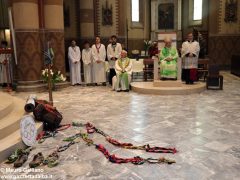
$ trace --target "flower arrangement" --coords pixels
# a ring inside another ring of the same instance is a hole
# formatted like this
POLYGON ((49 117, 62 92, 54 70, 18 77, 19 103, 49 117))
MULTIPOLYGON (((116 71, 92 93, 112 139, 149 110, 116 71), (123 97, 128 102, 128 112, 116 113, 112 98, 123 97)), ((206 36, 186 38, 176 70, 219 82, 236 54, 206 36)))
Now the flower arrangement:
MULTIPOLYGON (((52 83, 54 87, 55 83, 66 81, 66 77, 64 77, 62 73, 60 72, 62 71, 53 72, 51 68, 50 72, 52 77, 52 83)), ((48 69, 44 69, 43 71, 42 69, 42 74, 41 76, 44 82, 48 82, 48 69)))
POLYGON ((144 50, 147 52, 151 46, 152 45, 152 41, 150 40, 144 40, 144 50))

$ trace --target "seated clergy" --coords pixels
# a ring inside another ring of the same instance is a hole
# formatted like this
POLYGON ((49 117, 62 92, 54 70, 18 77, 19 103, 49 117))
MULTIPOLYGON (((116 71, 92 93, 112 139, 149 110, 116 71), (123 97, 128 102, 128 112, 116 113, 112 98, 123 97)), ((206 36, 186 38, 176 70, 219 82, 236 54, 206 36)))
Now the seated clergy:
POLYGON ((172 39, 168 37, 164 38, 165 46, 161 51, 159 57, 160 61, 160 72, 161 80, 176 80, 177 78, 177 67, 178 53, 176 48, 174 47, 172 47, 172 39))
MULTIPOLYGON (((123 50, 122 52, 121 50, 121 57, 115 62, 115 66, 116 76, 114 78, 116 78, 114 85, 113 85, 115 90, 118 92, 122 91, 120 90, 127 92, 129 91, 129 85, 131 80, 132 68, 132 62, 127 56, 127 51, 123 50)), ((114 83, 114 79, 113 80, 114 83)))

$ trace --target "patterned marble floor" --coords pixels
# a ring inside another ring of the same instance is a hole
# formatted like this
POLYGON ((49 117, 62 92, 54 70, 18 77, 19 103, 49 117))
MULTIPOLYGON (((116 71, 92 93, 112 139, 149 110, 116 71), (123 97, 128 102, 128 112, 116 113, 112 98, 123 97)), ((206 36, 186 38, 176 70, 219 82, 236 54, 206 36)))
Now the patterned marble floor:
MULTIPOLYGON (((111 136, 121 141, 134 143, 139 145, 149 143, 157 146, 174 146, 180 151, 176 154, 152 154, 134 150, 124 150, 113 146, 105 142, 101 136, 95 134, 91 136, 95 142, 104 144, 110 151, 110 152, 123 157, 130 157, 139 155, 145 157, 157 157, 162 156, 175 159, 177 163, 172 165, 161 164, 159 165, 146 164, 139 166, 131 164, 125 164, 119 165, 108 162, 103 155, 93 147, 88 147, 82 142, 74 145, 66 151, 60 154, 60 163, 56 168, 39 167, 44 170, 43 174, 49 174, 53 176, 53 179, 65 180, 82 179, 129 179, 133 180, 144 179, 187 179, 191 180, 212 179, 239 179, 240 174, 240 79, 228 73, 224 73, 224 91, 206 91, 200 94, 196 94, 180 96, 170 96, 142 95, 131 92, 129 93, 117 93, 112 91, 107 87, 72 87, 59 91, 54 92, 54 96, 55 104, 63 114, 65 123, 74 121, 91 122, 111 136)), ((28 162, 23 166, 28 168, 28 163, 32 158, 34 154, 41 151, 46 156, 55 149, 60 144, 64 143, 60 140, 69 135, 73 135, 79 131, 75 127, 65 131, 61 132, 54 138, 47 139, 43 144, 38 144, 35 150, 31 153, 28 162)), ((24 99, 29 95, 26 93, 18 93, 15 95, 24 99)), ((47 93, 37 93, 38 98, 47 98, 47 93)), ((3 163, 0 168, 12 167, 3 163)))

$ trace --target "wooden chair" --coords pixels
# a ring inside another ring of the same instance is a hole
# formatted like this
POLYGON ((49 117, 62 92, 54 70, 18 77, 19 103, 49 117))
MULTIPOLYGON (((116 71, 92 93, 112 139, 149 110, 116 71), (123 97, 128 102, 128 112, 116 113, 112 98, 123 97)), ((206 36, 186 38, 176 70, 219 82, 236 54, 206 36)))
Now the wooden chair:
POLYGON ((154 69, 154 59, 144 59, 143 63, 144 65, 143 71, 144 73, 144 81, 147 81, 148 77, 148 74, 153 75, 154 69))
POLYGON ((222 90, 223 88, 223 76, 219 74, 219 66, 217 65, 210 65, 209 68, 209 73, 207 77, 207 81, 206 85, 207 89, 217 89, 222 90))
POLYGON ((199 79, 203 77, 205 83, 206 78, 208 74, 209 59, 199 59, 198 62, 198 76, 197 74, 198 78, 199 79))

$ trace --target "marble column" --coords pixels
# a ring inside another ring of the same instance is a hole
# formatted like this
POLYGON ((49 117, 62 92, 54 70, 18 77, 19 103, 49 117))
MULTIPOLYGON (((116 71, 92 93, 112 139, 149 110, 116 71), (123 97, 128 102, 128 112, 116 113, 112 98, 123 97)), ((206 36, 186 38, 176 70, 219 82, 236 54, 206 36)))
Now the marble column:
POLYGON ((41 69, 43 66, 43 62, 41 58, 41 53, 39 33, 39 27, 38 4, 38 0, 12 0, 11 6, 13 15, 15 32, 16 36, 16 44, 18 63, 17 67, 16 72, 17 77, 16 77, 19 84, 25 84, 38 82, 41 78, 41 69))
POLYGON ((96 28, 94 31, 94 4, 93 0, 90 0, 86 1, 81 1, 79 2, 80 8, 80 12, 78 12, 80 17, 80 25, 81 39, 94 39, 96 28))
POLYGON ((54 69, 56 70, 60 70, 64 75, 65 73, 65 61, 64 40, 64 29, 63 4, 63 0, 44 0, 43 6, 44 26, 44 35, 43 44, 47 44, 47 41, 51 41, 52 46, 55 54, 54 63, 54 69))

